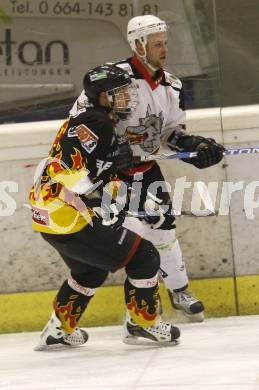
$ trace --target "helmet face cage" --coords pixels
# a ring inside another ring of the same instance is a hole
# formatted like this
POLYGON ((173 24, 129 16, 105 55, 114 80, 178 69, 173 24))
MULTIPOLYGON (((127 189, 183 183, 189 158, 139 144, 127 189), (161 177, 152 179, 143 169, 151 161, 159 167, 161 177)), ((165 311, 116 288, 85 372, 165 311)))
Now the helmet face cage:
POLYGON ((136 49, 136 40, 139 40, 145 46, 147 42, 147 36, 151 34, 162 32, 167 32, 168 28, 165 21, 162 20, 155 16, 151 15, 145 15, 141 16, 138 16, 131 19, 128 24, 127 34, 127 38, 131 48, 135 53, 136 49))
POLYGON ((120 119, 124 120, 128 118, 133 112, 136 108, 138 103, 138 98, 137 89, 133 83, 129 84, 126 84, 123 86, 118 87, 111 90, 107 91, 108 98, 111 104, 111 109, 118 115, 120 119))

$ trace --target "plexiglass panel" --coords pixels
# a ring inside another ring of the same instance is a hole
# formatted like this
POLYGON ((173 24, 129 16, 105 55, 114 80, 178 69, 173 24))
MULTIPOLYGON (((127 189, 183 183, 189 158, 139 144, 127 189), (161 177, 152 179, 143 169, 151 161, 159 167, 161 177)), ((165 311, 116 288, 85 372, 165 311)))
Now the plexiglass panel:
MULTIPOLYGON (((259 99, 258 77, 259 71, 259 9, 258 0, 138 0, 111 1, 61 0, 1 0, 0 11, 0 123, 6 123, 60 119, 67 117, 70 107, 82 89, 82 80, 86 70, 105 62, 112 62, 129 57, 131 53, 126 36, 127 21, 133 16, 145 14, 154 14, 165 20, 169 27, 169 46, 167 70, 181 79, 184 87, 188 122, 187 131, 207 137, 211 137, 231 148, 258 145, 259 139, 258 105, 259 99), (252 109, 243 106, 254 105, 252 109), (234 109, 228 107, 238 106, 234 109)), ((178 233, 187 265, 188 272, 191 279, 230 278, 224 288, 227 295, 236 298, 236 277, 258 273, 257 248, 254 244, 259 229, 256 219, 247 220, 244 205, 245 191, 249 183, 256 183, 258 168, 258 158, 253 156, 240 156, 226 159, 216 166, 202 171, 181 162, 160 163, 166 178, 172 188, 172 197, 177 181, 184 176, 191 184, 190 188, 185 190, 184 207, 189 210, 192 206, 194 182, 202 181, 211 186, 212 194, 216 201, 216 208, 222 207, 225 211, 224 215, 202 219, 178 218, 178 233), (238 181, 243 181, 242 191, 233 193, 228 209, 229 183, 236 185, 238 181)), ((47 275, 44 284, 36 285, 37 278, 31 278, 34 284, 30 288, 53 288, 51 280, 47 275)), ((215 296, 224 286, 220 282, 211 286, 211 295, 215 296)), ((15 180, 19 181, 24 172, 20 173, 14 167, 15 180)), ((257 199, 258 191, 255 185, 253 202, 257 199)), ((116 276, 109 279, 113 284, 118 282, 116 276)), ((3 173, 8 171, 4 164, 3 173)), ((253 215, 258 217, 258 210, 253 215)))
POLYGON ((166 20, 170 27, 169 40, 168 70, 182 79, 186 92, 186 108, 217 107, 219 103, 218 90, 218 72, 214 22, 212 1, 184 1, 180 0, 148 1, 103 2, 99 1, 56 1, 50 0, 16 1, 2 0, 1 5, 0 34, 0 81, 1 101, 0 118, 1 123, 29 120, 42 120, 60 118, 66 115, 69 105, 81 90, 83 74, 90 68, 106 61, 114 61, 131 55, 126 39, 126 24, 132 16, 145 13, 155 14, 166 20))

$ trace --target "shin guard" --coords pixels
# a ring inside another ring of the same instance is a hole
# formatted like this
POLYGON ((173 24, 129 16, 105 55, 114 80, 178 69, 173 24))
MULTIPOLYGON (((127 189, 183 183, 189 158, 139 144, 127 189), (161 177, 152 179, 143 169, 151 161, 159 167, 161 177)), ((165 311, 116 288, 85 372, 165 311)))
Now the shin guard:
POLYGON ((84 312, 90 300, 93 296, 96 290, 87 288, 80 285, 71 277, 64 282, 59 291, 55 299, 53 304, 55 313, 59 320, 60 320, 62 329, 67 333, 73 333, 77 325, 80 318, 84 312))
POLYGON ((158 318, 157 307, 157 299, 158 289, 157 274, 155 277, 148 279, 135 279, 127 278, 124 285, 125 296, 125 300, 126 304, 129 314, 135 323, 139 325, 144 328, 152 326, 156 322, 158 318))

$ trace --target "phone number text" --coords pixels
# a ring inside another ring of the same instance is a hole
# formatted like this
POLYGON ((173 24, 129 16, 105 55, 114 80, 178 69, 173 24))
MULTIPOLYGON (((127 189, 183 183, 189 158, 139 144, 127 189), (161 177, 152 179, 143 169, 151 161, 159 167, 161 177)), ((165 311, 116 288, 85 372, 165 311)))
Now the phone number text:
MULTIPOLYGON (((126 3, 100 2, 93 1, 91 2, 69 1, 60 1, 42 0, 38 1, 24 0, 10 0, 11 11, 12 15, 28 15, 32 16, 37 14, 49 16, 79 16, 110 17, 114 16, 125 17, 130 17, 134 16, 134 10, 133 3, 126 3)), ((153 14, 157 15, 159 11, 158 4, 142 4, 138 10, 139 14, 153 14)))

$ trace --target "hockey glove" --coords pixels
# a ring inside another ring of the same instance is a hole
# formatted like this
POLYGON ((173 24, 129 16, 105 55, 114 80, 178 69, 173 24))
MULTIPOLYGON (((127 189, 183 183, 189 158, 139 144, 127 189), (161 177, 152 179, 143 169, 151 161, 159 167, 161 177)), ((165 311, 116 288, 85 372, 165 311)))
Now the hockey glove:
POLYGON ((105 226, 109 226, 115 230, 119 229, 122 225, 125 219, 125 213, 123 210, 119 211, 115 203, 114 204, 108 205, 103 205, 103 203, 101 208, 93 208, 96 214, 100 216, 102 220, 102 224, 105 226))
POLYGON ((129 143, 126 138, 122 137, 118 142, 117 147, 115 154, 114 162, 117 169, 118 170, 124 170, 132 167, 133 165, 133 154, 131 149, 129 143))
POLYGON ((104 202, 102 202, 102 198, 94 198, 90 199, 85 199, 84 201, 87 207, 91 208, 94 212, 96 216, 97 217, 102 220, 102 225, 106 226, 110 226, 112 228, 116 230, 120 227, 121 227, 125 219, 125 211, 123 210, 119 210, 119 209, 115 202, 110 202, 112 203, 107 204, 104 202))
POLYGON ((149 225, 151 229, 171 230, 172 229, 176 228, 175 222, 175 218, 172 212, 172 207, 170 204, 168 210, 164 211, 162 207, 156 202, 152 199, 147 199, 144 204, 145 215, 142 220, 145 223, 149 225))
POLYGON ((203 169, 214 165, 219 163, 222 159, 224 155, 225 148, 220 144, 216 143, 214 139, 210 138, 206 138, 199 136, 189 135, 185 135, 180 137, 176 145, 182 150, 186 152, 197 152, 197 157, 190 158, 186 159, 183 159, 183 161, 191 164, 200 169, 203 169))

